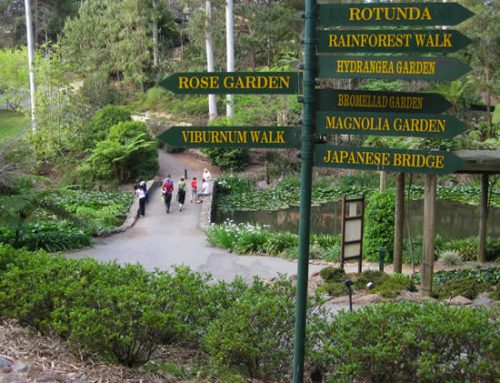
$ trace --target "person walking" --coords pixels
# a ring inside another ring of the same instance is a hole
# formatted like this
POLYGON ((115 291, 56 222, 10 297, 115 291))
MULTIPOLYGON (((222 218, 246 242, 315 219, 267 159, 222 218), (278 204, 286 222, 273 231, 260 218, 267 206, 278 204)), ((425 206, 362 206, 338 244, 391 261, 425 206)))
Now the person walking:
POLYGON ((169 214, 173 191, 174 189, 174 183, 172 179, 170 173, 163 181, 161 190, 164 201, 166 208, 166 213, 169 214))
POLYGON ((186 191, 186 183, 184 179, 184 177, 181 177, 179 182, 178 184, 178 188, 177 197, 179 205, 179 210, 181 213, 184 203, 185 203, 186 191))
POLYGON ((145 194, 146 202, 149 202, 149 193, 147 189, 147 185, 145 181, 143 179, 141 182, 140 180, 139 186, 141 187, 145 194))
POLYGON ((145 211, 146 195, 144 191, 140 186, 139 184, 135 184, 134 186, 136 197, 138 198, 139 202, 139 214, 141 218, 145 216, 145 211))
POLYGON ((197 199, 196 203, 202 203, 203 201, 203 199, 199 197, 208 196, 210 193, 210 187, 207 181, 203 178, 202 180, 201 191, 197 193, 197 199))
POLYGON ((212 179, 212 177, 210 171, 206 168, 203 170, 202 177, 206 182, 210 182, 212 179))
POLYGON ((193 203, 193 197, 196 203, 197 197, 197 177, 193 177, 191 183, 191 195, 190 202, 193 203))

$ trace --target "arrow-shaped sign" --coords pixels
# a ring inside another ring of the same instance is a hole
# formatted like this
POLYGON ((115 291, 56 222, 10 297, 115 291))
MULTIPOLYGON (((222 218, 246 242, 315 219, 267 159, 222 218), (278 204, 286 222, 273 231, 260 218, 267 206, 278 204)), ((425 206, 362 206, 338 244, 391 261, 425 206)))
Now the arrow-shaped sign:
POLYGON ((419 3, 376 3, 367 4, 318 4, 319 25, 324 27, 333 26, 423 26, 454 25, 458 24, 474 15, 472 12, 457 3, 429 3, 425 2, 419 3))
POLYGON ((159 82, 159 85, 175 93, 184 94, 294 94, 298 93, 299 87, 299 72, 192 72, 190 73, 176 73, 159 82))
POLYGON ((464 167, 464 161, 452 153, 444 151, 422 150, 410 150, 383 148, 340 146, 336 146, 324 144, 315 145, 315 155, 314 162, 315 166, 359 169, 379 171, 414 173, 443 174, 449 174, 464 167))
POLYGON ((360 53, 364 52, 383 53, 397 53, 420 52, 420 53, 453 52, 463 48, 472 42, 460 32, 452 30, 391 30, 387 31, 375 30, 324 30, 317 33, 318 41, 318 53, 338 53, 353 52, 360 53))
POLYGON ((440 113, 445 111, 452 106, 443 96, 435 93, 416 93, 394 92, 362 91, 342 90, 317 90, 317 111, 356 111, 373 112, 406 113, 440 113))
POLYGON ((236 127, 221 126, 195 127, 176 126, 170 128, 162 133, 157 137, 160 141, 176 147, 225 148, 235 148, 239 147, 256 148, 278 148, 299 147, 301 128, 296 126, 276 127, 252 127, 248 126, 236 127))
POLYGON ((375 113, 347 111, 333 111, 329 112, 320 112, 316 113, 316 133, 323 134, 342 134, 365 135, 394 136, 408 136, 432 138, 451 138, 465 131, 467 126, 461 121, 453 116, 437 114, 410 114, 388 113, 375 113))
POLYGON ((366 78, 389 79, 422 80, 434 81, 438 80, 449 81, 457 79, 469 72, 471 68, 460 61, 454 58, 418 57, 399 57, 393 58, 382 56, 330 56, 320 55, 318 58, 318 77, 323 78, 366 78))

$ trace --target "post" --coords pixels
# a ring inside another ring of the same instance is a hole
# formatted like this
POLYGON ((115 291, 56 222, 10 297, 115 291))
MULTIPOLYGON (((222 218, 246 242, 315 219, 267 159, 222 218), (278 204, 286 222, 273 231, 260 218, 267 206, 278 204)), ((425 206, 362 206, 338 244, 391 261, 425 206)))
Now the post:
POLYGON ((387 186, 387 172, 383 171, 380 171, 379 174, 379 191, 382 192, 386 190, 387 186))
POLYGON ((380 246, 379 251, 379 270, 380 272, 384 272, 385 256, 385 250, 383 246, 380 246))
POLYGON ((396 177, 396 184, 395 207, 395 231, 394 233, 393 272, 402 273, 402 260, 403 244, 404 222, 404 195, 405 177, 405 173, 398 173, 396 177))
POLYGON ((297 270, 297 283, 294 350, 293 369, 293 383, 302 383, 304 370, 305 332, 306 320, 309 250, 312 180, 313 146, 313 139, 315 119, 315 84, 316 60, 315 53, 316 41, 315 36, 316 30, 316 0, 305 0, 304 58, 303 89, 304 100, 301 151, 301 182, 300 205, 299 240, 299 256, 297 270))
MULTIPOLYGON (((225 16, 226 22, 226 43, 227 65, 227 72, 234 72, 235 67, 234 46, 233 19, 233 0, 226 0, 225 16)), ((233 95, 228 94, 226 97, 226 117, 234 117, 234 104, 233 95)))
POLYGON ((425 175, 424 198, 424 212, 423 235, 423 249, 422 272, 422 278, 421 287, 423 296, 430 296, 432 291, 433 268, 435 239, 435 211, 436 191, 437 175, 425 175))
POLYGON ((486 256, 486 248, 487 230, 488 208, 488 192, 489 187, 488 174, 481 174, 481 191, 480 210, 479 233, 478 258, 479 263, 485 263, 487 259, 486 256))
MULTIPOLYGON (((212 27, 211 0, 205 0, 206 16, 206 31, 205 38, 207 61, 207 72, 214 72, 215 70, 213 43, 212 34, 210 28, 212 27)), ((216 100, 216 94, 208 94, 209 108, 209 120, 212 121, 218 116, 216 100)))
POLYGON ((269 166, 269 161, 265 161, 265 168, 266 180, 266 184, 269 185, 270 183, 269 166))
POLYGON ((34 46, 32 25, 31 10, 31 5, 30 0, 25 0, 25 15, 26 19, 27 39, 28 56, 29 74, 30 96, 31 117, 32 125, 32 131, 36 133, 37 127, 36 128, 35 108, 35 92, 36 94, 34 71, 34 46))

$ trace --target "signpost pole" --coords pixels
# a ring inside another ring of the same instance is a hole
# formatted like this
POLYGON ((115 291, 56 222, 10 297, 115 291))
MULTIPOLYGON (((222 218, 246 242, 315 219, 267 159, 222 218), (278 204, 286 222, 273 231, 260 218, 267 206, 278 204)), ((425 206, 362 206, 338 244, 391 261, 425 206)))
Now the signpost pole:
POLYGON ((293 370, 293 383, 302 383, 304 370, 305 332, 306 320, 309 249, 311 202, 313 154, 314 144, 313 140, 315 120, 315 84, 316 66, 315 62, 316 36, 316 16, 315 12, 316 0, 305 0, 304 58, 303 93, 304 99, 302 135, 301 140, 301 182, 300 205, 299 238, 299 254, 297 274, 296 312, 295 319, 295 336, 293 370))

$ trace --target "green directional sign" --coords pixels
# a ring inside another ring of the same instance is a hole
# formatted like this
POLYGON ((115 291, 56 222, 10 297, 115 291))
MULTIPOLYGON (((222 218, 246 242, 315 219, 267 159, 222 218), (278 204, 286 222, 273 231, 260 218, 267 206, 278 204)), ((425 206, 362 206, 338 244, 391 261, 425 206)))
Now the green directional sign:
POLYGON ((442 80, 451 81, 459 78, 470 71, 471 68, 454 58, 418 57, 398 57, 392 58, 384 56, 330 56, 320 55, 318 58, 318 77, 323 78, 366 78, 389 79, 422 80, 427 80, 431 81, 442 80))
POLYGON ((324 144, 315 145, 315 150, 314 165, 322 167, 333 167, 394 172, 415 173, 442 174, 452 173, 460 169, 464 166, 464 161, 452 153, 444 151, 422 150, 410 150, 383 148, 340 146, 336 146, 324 144))
POLYGON ((432 138, 450 138, 465 131, 467 126, 464 123, 453 116, 448 115, 434 114, 375 113, 346 111, 333 111, 329 112, 316 112, 316 133, 323 134, 342 134, 365 135, 394 136, 408 136, 432 138))
POLYGON ((185 127, 177 126, 170 128, 162 133, 157 137, 160 141, 176 147, 207 148, 236 148, 240 147, 255 148, 277 148, 300 147, 300 127, 295 126, 279 127, 230 127, 226 126, 216 127, 185 127))
POLYGON ((367 4, 318 4, 318 10, 319 20, 318 25, 323 27, 334 26, 422 26, 455 25, 464 21, 474 15, 472 12, 457 3, 381 3, 380 2, 367 4))
POLYGON ((159 85, 175 93, 184 94, 294 94, 298 93, 299 87, 299 72, 193 72, 191 73, 176 73, 165 79, 160 81, 159 85))
POLYGON ((418 53, 454 52, 466 46, 472 41, 459 32, 451 30, 391 30, 387 31, 377 30, 322 30, 317 33, 318 41, 318 53, 340 53, 353 52, 360 53, 364 52, 381 53, 397 53, 420 52, 418 53))
POLYGON ((416 93, 394 92, 362 91, 342 90, 317 90, 316 110, 321 111, 353 111, 376 112, 401 113, 440 113, 445 111, 452 106, 443 96, 433 93, 416 93))

